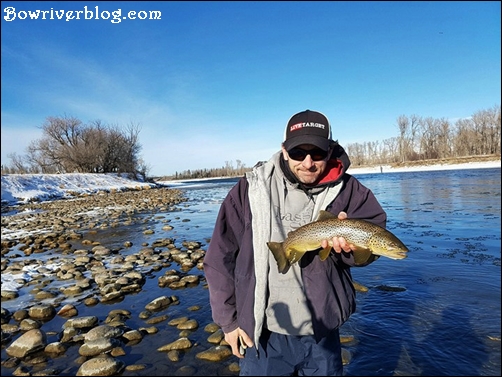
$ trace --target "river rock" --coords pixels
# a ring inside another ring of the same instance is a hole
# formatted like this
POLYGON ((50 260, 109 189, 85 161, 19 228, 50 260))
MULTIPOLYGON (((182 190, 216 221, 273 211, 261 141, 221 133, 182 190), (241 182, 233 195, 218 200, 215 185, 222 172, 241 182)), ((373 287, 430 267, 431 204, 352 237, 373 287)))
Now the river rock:
POLYGON ((196 354, 196 358, 209 361, 217 362, 222 361, 226 359, 232 355, 231 347, 218 345, 210 348, 208 350, 200 352, 201 353, 196 354))
POLYGON ((30 317, 34 319, 39 319, 45 321, 52 319, 56 315, 56 311, 54 307, 50 305, 40 304, 42 305, 36 305, 30 308, 28 312, 30 317))
POLYGON ((113 326, 107 325, 100 325, 93 328, 86 333, 84 337, 85 342, 89 342, 97 340, 104 338, 118 338, 123 335, 124 331, 121 329, 113 326))
POLYGON ((88 360, 81 365, 76 374, 76 376, 112 376, 117 375, 121 373, 125 367, 125 363, 121 361, 106 355, 101 355, 101 356, 88 360))
POLYGON ((47 344, 47 340, 46 335, 42 330, 38 329, 32 329, 23 334, 12 343, 6 350, 7 354, 12 357, 23 358, 30 354, 34 353, 40 350, 45 348, 47 344))
POLYGON ((176 327, 181 330, 193 330, 198 328, 199 326, 198 321, 194 319, 190 319, 188 320, 178 324, 176 327))
POLYGON ((168 306, 172 302, 170 298, 166 296, 162 296, 155 299, 149 303, 144 307, 146 308, 144 309, 153 311, 162 309, 168 306))
POLYGON ((66 328, 72 327, 75 328, 81 328, 94 327, 98 322, 98 317, 96 316, 82 316, 84 317, 79 317, 70 319, 63 324, 63 327, 66 328))
POLYGON ((183 349, 187 349, 192 347, 192 343, 188 338, 184 337, 181 338, 173 342, 160 347, 157 350, 161 352, 183 349))
POLYGON ((211 334, 207 339, 207 340, 209 343, 218 344, 224 339, 224 332, 221 330, 223 329, 218 329, 218 330, 211 334))

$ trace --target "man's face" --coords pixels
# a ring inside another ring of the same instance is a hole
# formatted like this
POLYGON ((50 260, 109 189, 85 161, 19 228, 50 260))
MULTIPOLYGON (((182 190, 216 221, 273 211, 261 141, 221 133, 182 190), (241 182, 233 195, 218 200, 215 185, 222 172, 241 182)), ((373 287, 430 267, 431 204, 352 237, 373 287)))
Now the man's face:
POLYGON ((330 151, 326 152, 313 145, 307 144, 303 144, 290 149, 289 153, 283 146, 282 149, 283 157, 288 163, 290 169, 300 182, 307 185, 312 185, 316 183, 326 168, 329 154, 330 151))

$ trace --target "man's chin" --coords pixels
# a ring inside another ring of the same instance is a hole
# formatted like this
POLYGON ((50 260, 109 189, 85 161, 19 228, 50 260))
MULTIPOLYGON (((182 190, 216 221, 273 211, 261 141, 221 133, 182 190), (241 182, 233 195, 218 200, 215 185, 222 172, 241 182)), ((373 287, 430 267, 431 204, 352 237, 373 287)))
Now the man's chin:
POLYGON ((298 175, 300 182, 307 185, 311 185, 316 183, 318 178, 318 174, 311 173, 307 174, 303 173, 298 175))

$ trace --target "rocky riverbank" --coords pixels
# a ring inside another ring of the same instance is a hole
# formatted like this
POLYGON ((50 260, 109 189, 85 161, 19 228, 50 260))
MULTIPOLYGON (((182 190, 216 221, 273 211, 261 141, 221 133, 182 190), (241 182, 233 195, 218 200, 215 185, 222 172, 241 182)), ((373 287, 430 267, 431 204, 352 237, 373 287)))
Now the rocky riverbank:
MULTIPOLYGON (((131 354, 152 351, 164 353, 178 375, 195 375, 204 369, 203 364, 221 365, 219 374, 238 374, 238 363, 230 358, 231 351, 224 341, 222 331, 214 323, 208 323, 202 328, 206 334, 204 344, 196 343, 191 339, 200 326, 194 314, 201 308, 180 302, 179 295, 171 293, 195 287, 206 289, 201 263, 205 253, 199 241, 183 242, 182 247, 176 246, 172 238, 161 236, 136 247, 130 240, 117 247, 111 247, 86 237, 107 229, 120 229, 140 223, 161 223, 167 235, 172 227, 154 214, 181 210, 178 206, 186 200, 180 190, 155 188, 122 192, 105 192, 62 200, 27 203, 16 207, 16 213, 6 216, 2 213, 2 308, 1 312, 2 344, 2 375, 84 375, 88 376, 133 375, 147 371, 155 366, 135 362, 131 354), (148 289, 149 300, 143 308, 119 307, 127 296, 143 294, 145 287, 152 278, 156 280, 157 290, 148 289), (153 343, 144 339, 158 333, 163 322, 177 331, 176 337, 162 336, 153 343), (167 313, 170 307, 183 305, 187 308, 182 314, 172 318, 167 313), (196 362, 183 362, 184 354, 194 347, 196 362), (5 304, 23 298, 18 309, 4 309, 5 304), (3 282, 8 276, 20 289, 10 290, 3 282), (30 280, 24 279, 26 269, 32 271, 30 280), (106 305, 113 305, 119 308, 108 311, 106 305), (166 287, 170 294, 162 292, 166 287)), ((163 375, 170 375, 170 369, 165 367, 163 375)), ((154 233, 148 226, 143 233, 154 233)))

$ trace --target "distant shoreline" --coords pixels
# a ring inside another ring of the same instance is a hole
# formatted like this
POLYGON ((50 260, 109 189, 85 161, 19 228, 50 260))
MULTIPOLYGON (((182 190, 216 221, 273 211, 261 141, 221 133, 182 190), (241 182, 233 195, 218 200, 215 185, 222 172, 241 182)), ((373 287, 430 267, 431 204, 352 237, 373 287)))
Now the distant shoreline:
MULTIPOLYGON (((494 160, 490 161, 484 161, 470 162, 451 164, 452 163, 444 164, 435 164, 400 167, 394 167, 390 165, 385 165, 359 168, 349 167, 347 173, 354 175, 363 174, 386 173, 416 172, 419 171, 438 171, 447 170, 470 169, 495 168, 501 168, 502 164, 502 160, 494 160)), ((239 178, 241 176, 228 176, 224 177, 193 178, 174 180, 160 180, 155 182, 159 184, 172 184, 196 181, 214 180, 219 179, 239 178)))
POLYGON ((495 160, 493 161, 486 161, 470 162, 451 164, 439 164, 423 165, 400 167, 395 167, 388 165, 384 165, 365 168, 357 168, 349 167, 347 172, 353 175, 360 174, 383 173, 413 172, 422 171, 438 171, 447 170, 470 169, 493 168, 501 168, 501 160, 495 160))

